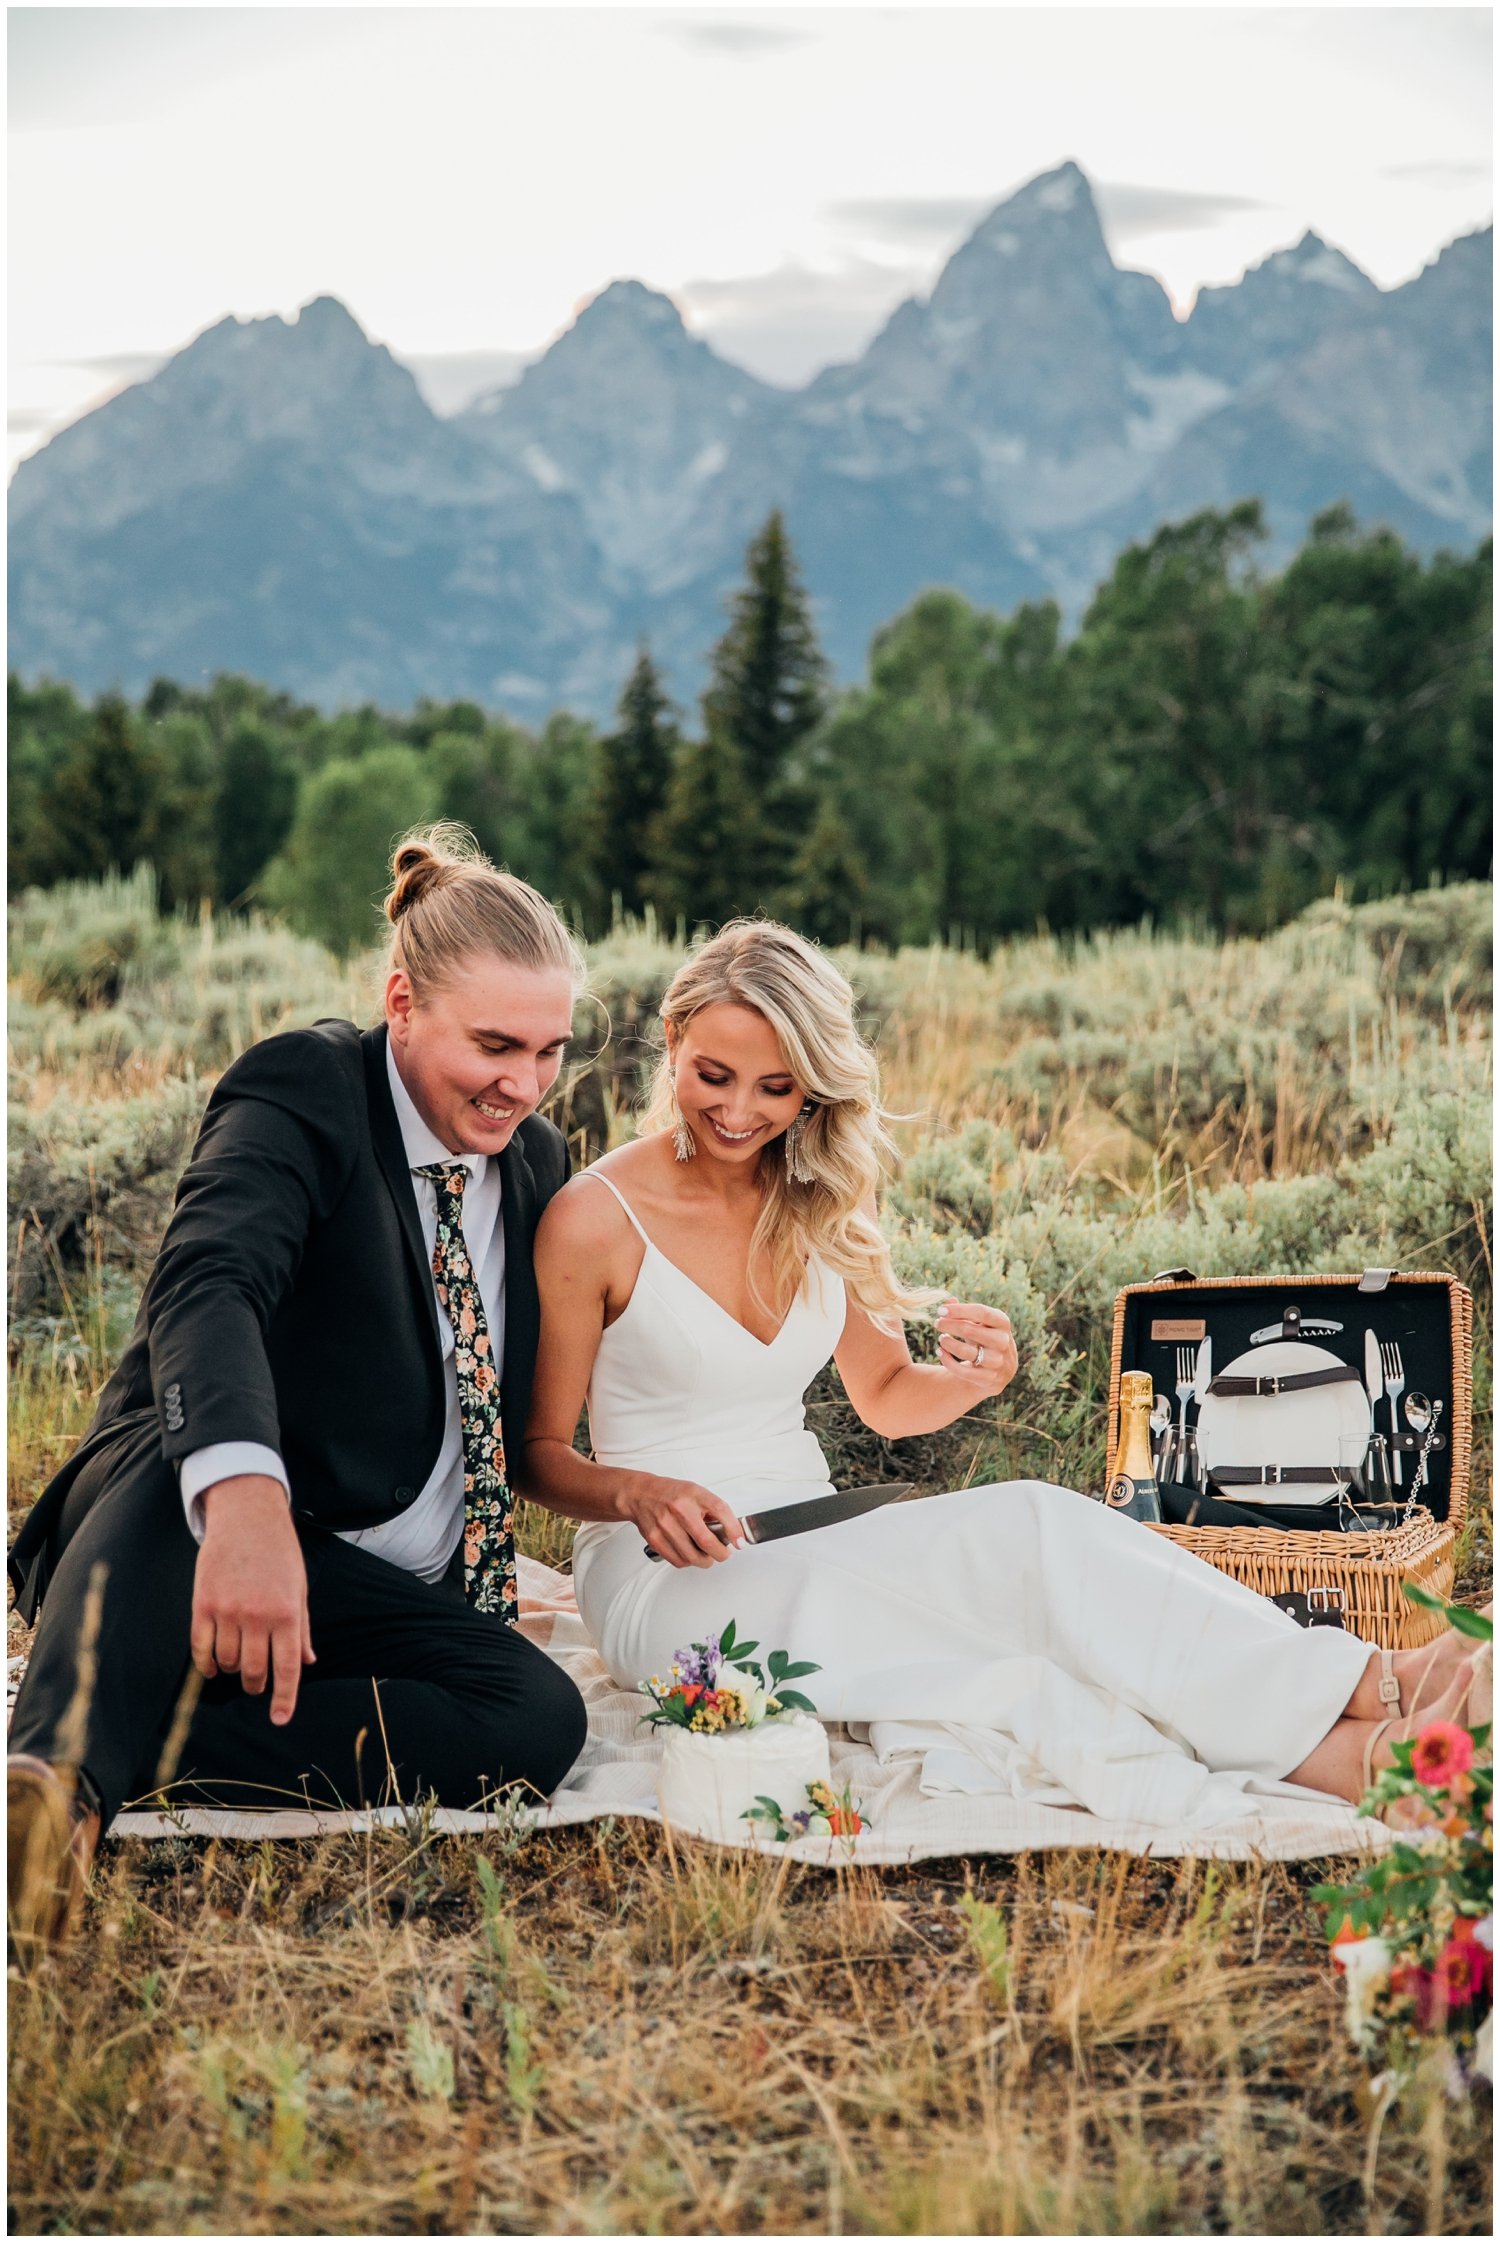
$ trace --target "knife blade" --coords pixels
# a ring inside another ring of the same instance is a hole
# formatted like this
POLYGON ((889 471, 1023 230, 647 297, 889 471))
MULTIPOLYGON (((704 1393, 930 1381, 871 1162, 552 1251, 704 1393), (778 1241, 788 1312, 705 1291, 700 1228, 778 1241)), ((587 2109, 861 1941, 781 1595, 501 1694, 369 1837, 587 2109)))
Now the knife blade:
POLYGON ((1211 1383, 1213 1350, 1211 1336, 1206 1336, 1199 1346, 1195 1364, 1193 1387, 1194 1398, 1200 1410, 1211 1383))
POLYGON ((1372 1329, 1366 1327, 1364 1347, 1364 1379, 1367 1392, 1373 1408, 1378 1407, 1384 1395, 1383 1376, 1378 1342, 1372 1329))
MULTIPOLYGON (((912 1494, 916 1483, 878 1483, 742 1517, 741 1523, 747 1543, 758 1544, 810 1531, 867 1513, 912 1494)), ((722 1541, 724 1532, 712 1519, 706 1523, 722 1541)), ((662 1554, 648 1545, 646 1555, 655 1562, 662 1554)))

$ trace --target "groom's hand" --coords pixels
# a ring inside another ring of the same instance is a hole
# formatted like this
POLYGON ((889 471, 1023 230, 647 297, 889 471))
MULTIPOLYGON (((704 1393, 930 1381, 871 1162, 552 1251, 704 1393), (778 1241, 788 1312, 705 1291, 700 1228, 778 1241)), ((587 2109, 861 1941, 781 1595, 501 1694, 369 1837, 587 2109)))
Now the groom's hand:
POLYGON ((725 1560, 743 1539, 743 1530, 736 1514, 718 1495, 698 1484, 634 1473, 618 1502, 620 1514, 634 1523, 649 1546, 675 1567, 704 1567, 725 1560))
POLYGON ((245 1692, 259 1696, 272 1676, 271 1721, 284 1726, 294 1711, 301 1669, 314 1658, 309 1629, 305 1564, 284 1488, 274 1479, 260 1475, 243 1475, 215 1483, 204 1495, 205 1532, 195 1572, 191 1633, 192 1664, 208 1679, 223 1671, 239 1673, 245 1692))

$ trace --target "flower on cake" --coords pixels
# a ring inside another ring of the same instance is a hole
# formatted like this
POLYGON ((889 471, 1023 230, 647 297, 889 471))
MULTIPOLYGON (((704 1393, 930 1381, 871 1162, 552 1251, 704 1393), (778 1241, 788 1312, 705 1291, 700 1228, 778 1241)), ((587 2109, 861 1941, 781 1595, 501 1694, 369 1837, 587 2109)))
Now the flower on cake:
POLYGON ((807 1806, 788 1814, 776 1801, 762 1794, 742 1818, 764 1829, 767 1835, 783 1843, 806 1836, 838 1836, 850 1842, 869 1826, 861 1806, 854 1801, 850 1784, 836 1792, 825 1782, 817 1781, 806 1784, 807 1806))
POLYGON ((819 1670, 815 1662, 793 1662, 783 1649, 769 1653, 766 1671, 751 1656, 758 1648, 757 1640, 737 1641, 732 1619, 718 1635, 675 1651, 667 1679, 654 1674, 639 1686, 653 1705, 641 1718, 650 1724, 675 1726, 705 1735, 752 1728, 785 1711, 816 1712, 811 1700, 787 1684, 819 1670))

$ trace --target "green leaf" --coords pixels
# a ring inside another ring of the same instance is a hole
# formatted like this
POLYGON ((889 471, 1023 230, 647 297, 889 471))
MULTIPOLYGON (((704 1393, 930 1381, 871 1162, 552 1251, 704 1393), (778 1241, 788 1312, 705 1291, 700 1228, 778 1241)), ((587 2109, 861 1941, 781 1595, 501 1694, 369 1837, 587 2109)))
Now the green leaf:
POLYGON ((1423 1608, 1441 1613, 1454 1630, 1475 1639, 1489 1642, 1493 1639, 1493 1622, 1478 1612, 1440 1600, 1411 1580, 1403 1580, 1402 1591, 1408 1600, 1423 1608))
POLYGON ((813 1702, 800 1692, 777 1689, 776 1695, 781 1706, 811 1713, 816 1711, 813 1702))
POLYGON ((799 1662, 785 1663, 778 1667, 775 1662, 779 1655, 772 1654, 772 1671, 778 1680, 799 1678, 821 1670, 820 1665, 814 1662, 799 1662))

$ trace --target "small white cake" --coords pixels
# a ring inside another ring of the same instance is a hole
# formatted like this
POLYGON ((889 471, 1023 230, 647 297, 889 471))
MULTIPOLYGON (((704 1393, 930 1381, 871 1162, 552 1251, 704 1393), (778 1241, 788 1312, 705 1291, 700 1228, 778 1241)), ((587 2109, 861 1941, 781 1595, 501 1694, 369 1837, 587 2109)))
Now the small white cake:
POLYGON ((726 1843, 744 1842, 755 1835, 755 1826, 742 1818, 761 1795, 775 1800, 787 1816, 807 1806, 806 1785, 832 1780, 827 1735, 820 1720, 793 1710, 744 1729, 705 1734, 662 1724, 663 1750, 658 1776, 658 1797, 664 1818, 673 1827, 726 1843))

